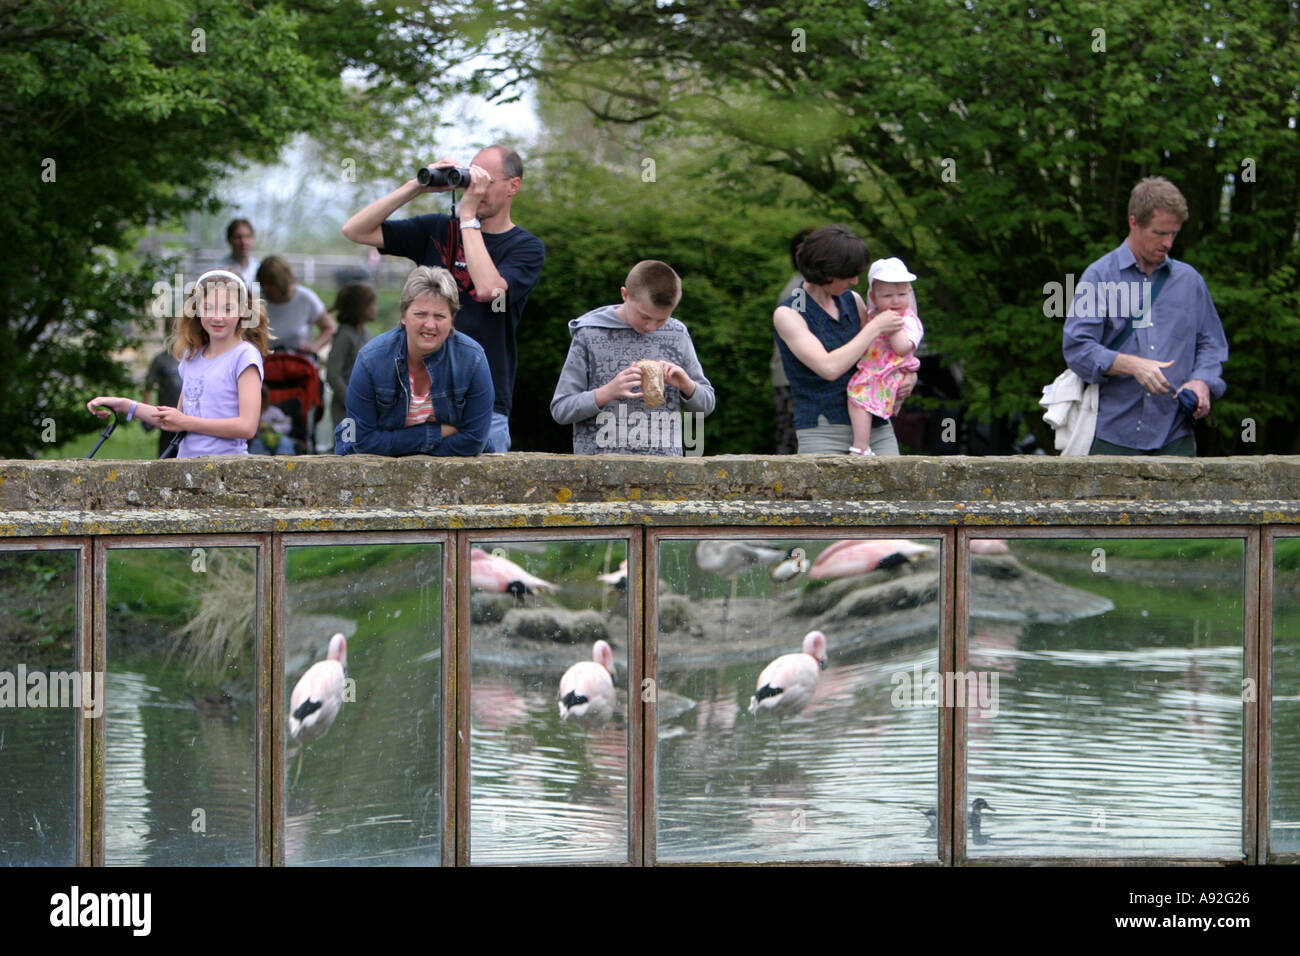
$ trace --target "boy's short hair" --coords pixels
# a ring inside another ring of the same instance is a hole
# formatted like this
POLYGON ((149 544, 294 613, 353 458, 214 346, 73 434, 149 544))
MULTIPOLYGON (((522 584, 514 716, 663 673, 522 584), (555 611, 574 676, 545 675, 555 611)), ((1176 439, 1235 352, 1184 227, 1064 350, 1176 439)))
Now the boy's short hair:
POLYGON ((1181 192, 1172 182, 1161 176, 1143 178, 1131 192, 1128 208, 1128 215, 1134 218, 1139 226, 1147 226, 1157 211, 1167 212, 1175 216, 1181 223, 1187 220, 1189 213, 1185 198, 1181 192))
POLYGON ((647 302, 659 309, 674 309, 681 299, 682 291, 681 280, 675 271, 665 263, 657 260, 643 260, 635 265, 628 274, 625 283, 629 298, 647 302))
POLYGON ((859 277, 869 261, 868 247, 864 241, 848 229, 838 224, 815 229, 798 247, 796 254, 796 264, 804 279, 815 285, 826 285, 835 280, 859 277))

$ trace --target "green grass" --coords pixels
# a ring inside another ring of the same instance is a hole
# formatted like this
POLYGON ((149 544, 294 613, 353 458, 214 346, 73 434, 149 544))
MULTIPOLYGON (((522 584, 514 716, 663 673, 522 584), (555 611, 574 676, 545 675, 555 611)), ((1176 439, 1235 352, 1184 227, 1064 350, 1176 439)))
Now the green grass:
MULTIPOLYGON (((149 460, 158 458, 158 431, 146 432, 138 422, 120 423, 95 455, 96 460, 149 460)), ((103 426, 79 435, 60 445, 43 450, 38 457, 42 460, 53 460, 85 458, 102 435, 103 426)))

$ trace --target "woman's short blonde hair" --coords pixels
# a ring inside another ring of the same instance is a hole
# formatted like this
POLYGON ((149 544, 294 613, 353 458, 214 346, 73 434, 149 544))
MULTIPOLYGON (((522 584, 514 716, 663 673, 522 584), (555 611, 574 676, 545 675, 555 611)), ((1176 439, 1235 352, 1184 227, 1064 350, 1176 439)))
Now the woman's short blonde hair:
POLYGON ((413 301, 425 295, 432 294, 441 298, 449 304, 453 318, 459 310, 459 293, 455 279, 447 269, 440 267, 419 266, 410 273, 402 289, 400 300, 400 311, 403 316, 413 301))

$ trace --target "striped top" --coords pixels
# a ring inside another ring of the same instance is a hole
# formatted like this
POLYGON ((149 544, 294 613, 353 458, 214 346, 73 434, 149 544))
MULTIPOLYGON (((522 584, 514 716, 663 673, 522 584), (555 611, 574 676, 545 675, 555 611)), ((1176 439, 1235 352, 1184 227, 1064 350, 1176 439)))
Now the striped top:
POLYGON ((422 394, 417 393, 413 379, 408 373, 408 381, 410 385, 410 400, 406 420, 407 426, 425 423, 433 416, 433 407, 429 392, 422 394))

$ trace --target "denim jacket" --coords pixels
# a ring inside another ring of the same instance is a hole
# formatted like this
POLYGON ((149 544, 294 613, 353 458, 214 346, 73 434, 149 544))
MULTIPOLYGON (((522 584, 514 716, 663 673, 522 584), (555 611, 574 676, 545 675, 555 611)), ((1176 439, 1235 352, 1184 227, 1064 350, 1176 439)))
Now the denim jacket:
POLYGON ((474 456, 487 449, 495 393, 485 353, 477 342, 454 330, 440 348, 423 359, 431 381, 430 395, 436 422, 431 418, 427 423, 405 426, 410 399, 407 364, 406 328, 399 326, 370 340, 359 352, 348 387, 346 403, 348 417, 335 426, 336 454, 367 453, 397 457, 418 454, 441 456, 474 456), (456 426, 460 431, 443 439, 441 424, 456 426), (350 422, 355 431, 354 441, 344 441, 342 435, 350 422))

